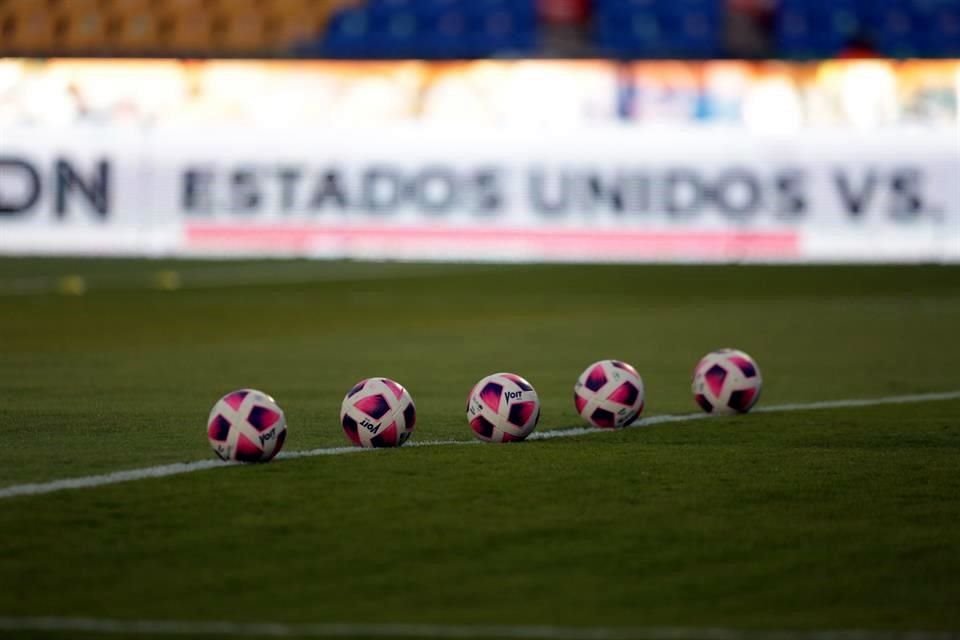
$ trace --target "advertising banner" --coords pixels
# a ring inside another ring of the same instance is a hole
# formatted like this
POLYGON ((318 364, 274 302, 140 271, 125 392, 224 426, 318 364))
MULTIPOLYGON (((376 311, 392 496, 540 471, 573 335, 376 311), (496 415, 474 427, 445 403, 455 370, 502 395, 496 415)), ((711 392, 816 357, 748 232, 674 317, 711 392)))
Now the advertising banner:
POLYGON ((597 126, 553 133, 517 128, 480 129, 414 124, 379 128, 189 127, 9 127, 0 136, 0 252, 159 255, 266 255, 440 260, 621 261, 960 261, 960 144, 956 129, 810 130, 800 135, 749 135, 739 128, 597 126))

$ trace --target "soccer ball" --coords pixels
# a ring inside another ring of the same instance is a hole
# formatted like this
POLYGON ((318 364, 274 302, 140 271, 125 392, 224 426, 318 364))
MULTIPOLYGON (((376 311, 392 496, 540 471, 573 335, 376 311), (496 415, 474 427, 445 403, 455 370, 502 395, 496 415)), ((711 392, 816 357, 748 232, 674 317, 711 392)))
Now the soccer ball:
POLYGON ((520 376, 510 373, 496 373, 481 379, 470 392, 467 403, 467 419, 474 434, 478 439, 489 442, 507 442, 523 440, 536 428, 540 414, 540 403, 536 392, 532 385, 520 376))
POLYGON ((642 379, 635 369, 629 364, 616 360, 602 360, 592 364, 583 371, 574 387, 574 403, 579 414, 591 425, 601 428, 621 428, 629 425, 639 416, 644 407, 645 391, 642 379))
POLYGON ((692 389, 696 403, 706 412, 724 415, 748 412, 758 401, 762 386, 762 377, 756 362, 746 353, 733 349, 723 349, 706 354, 700 361, 694 370, 692 389))
POLYGON ((286 425, 284 413, 271 396, 254 389, 241 389, 224 395, 213 407, 209 415, 207 430, 209 442, 215 453, 224 461, 257 462, 268 462, 282 449, 286 436, 286 425))
POLYGON ((391 379, 379 377, 362 380, 352 387, 343 400, 340 414, 341 424, 348 439, 356 446, 367 448, 401 447, 409 438, 414 430, 416 419, 416 410, 411 396, 403 386, 391 379))

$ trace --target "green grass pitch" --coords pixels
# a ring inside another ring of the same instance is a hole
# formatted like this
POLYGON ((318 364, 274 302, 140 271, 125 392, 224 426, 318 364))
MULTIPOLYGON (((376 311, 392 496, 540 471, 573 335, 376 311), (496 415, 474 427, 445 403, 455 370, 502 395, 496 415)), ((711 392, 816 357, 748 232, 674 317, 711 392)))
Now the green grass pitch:
MULTIPOLYGON (((752 415, 633 429, 602 435, 505 445, 424 447, 235 467, 82 490, 0 500, 0 615, 305 623, 423 623, 760 629, 960 630, 960 400, 929 403, 752 415)), ((278 261, 235 263, 0 259, 0 487, 211 457, 204 430, 207 411, 220 394, 245 385, 270 392, 287 412, 287 451, 347 444, 336 420, 342 396, 357 379, 377 375, 396 378, 411 391, 419 411, 414 440, 471 439, 464 415, 465 396, 476 379, 496 371, 515 371, 533 382, 544 404, 540 430, 581 425, 572 405, 572 385, 584 366, 600 358, 619 357, 637 366, 647 385, 647 415, 696 412, 688 387, 692 366, 709 349, 739 347, 756 357, 766 380, 760 405, 960 390, 960 267, 577 266, 364 264, 278 261)), ((96 634, 11 632, 3 637, 86 638, 96 634)))

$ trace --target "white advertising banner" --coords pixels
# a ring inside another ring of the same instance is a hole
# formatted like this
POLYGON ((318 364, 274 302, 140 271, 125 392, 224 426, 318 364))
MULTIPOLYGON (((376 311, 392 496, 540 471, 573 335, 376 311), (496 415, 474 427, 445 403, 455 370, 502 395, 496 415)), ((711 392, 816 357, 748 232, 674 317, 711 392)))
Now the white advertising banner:
POLYGON ((808 131, 789 137, 750 136, 741 129, 606 127, 579 128, 569 132, 449 128, 419 124, 381 129, 155 128, 130 127, 7 128, 0 132, 0 253, 263 255, 449 260, 648 261, 960 261, 960 132, 955 128, 877 131, 808 131))

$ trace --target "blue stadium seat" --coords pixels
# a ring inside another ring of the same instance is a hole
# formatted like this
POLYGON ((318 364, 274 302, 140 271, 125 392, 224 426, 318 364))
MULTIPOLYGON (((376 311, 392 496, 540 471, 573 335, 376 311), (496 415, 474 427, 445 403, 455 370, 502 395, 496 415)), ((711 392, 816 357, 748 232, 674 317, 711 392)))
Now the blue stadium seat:
POLYGON ((870 2, 862 0, 861 5, 869 38, 876 46, 880 53, 893 57, 905 58, 912 57, 955 57, 960 51, 960 0, 888 0, 884 2, 870 2))
POLYGON ((536 47, 537 19, 535 3, 531 0, 474 0, 468 4, 468 22, 474 29, 474 47, 485 55, 494 55, 500 52, 514 54, 532 53, 536 47))
MULTIPOLYGON (((369 0, 366 4, 341 11, 330 21, 325 38, 308 44, 299 53, 344 58, 413 58, 444 59, 527 55, 536 51, 538 28, 535 0, 369 0)), ((814 60, 839 55, 855 43, 870 43, 880 54, 895 57, 960 57, 960 0, 780 0, 774 23, 778 56, 814 60)), ((614 57, 704 59, 723 56, 724 0, 595 0, 595 36, 601 52, 614 57)))
POLYGON ((880 53, 893 57, 909 58, 921 55, 921 50, 927 47, 924 41, 928 36, 929 16, 926 8, 917 2, 909 0, 887 0, 886 2, 873 4, 865 2, 861 3, 866 30, 870 40, 880 53))
POLYGON ((933 10, 932 20, 933 28, 930 34, 930 55, 934 55, 939 57, 954 58, 960 57, 960 1, 955 0, 941 1, 933 10))
POLYGON ((723 34, 723 0, 600 0, 597 4, 596 26, 598 43, 603 50, 613 56, 635 58, 709 58, 721 55, 723 34))
POLYGON ((775 33, 778 53, 783 57, 805 59, 831 57, 841 53, 861 32, 863 27, 857 0, 833 0, 829 2, 821 2, 806 0, 781 0, 776 16, 775 33))
POLYGON ((447 59, 529 54, 535 50, 537 42, 537 19, 534 0, 373 0, 364 6, 344 10, 333 17, 323 40, 312 44, 304 53, 313 53, 338 58, 410 58, 447 59))
POLYGON ((837 55, 853 42, 861 41, 872 45, 879 54, 897 58, 920 57, 948 57, 960 55, 960 0, 784 0, 780 1, 776 19, 776 41, 779 55, 792 58, 823 58, 837 55))
POLYGON ((366 54, 368 41, 373 30, 371 22, 371 17, 366 11, 358 10, 347 10, 338 12, 331 17, 323 40, 305 44, 297 51, 303 55, 326 55, 345 58, 360 57, 366 54))

